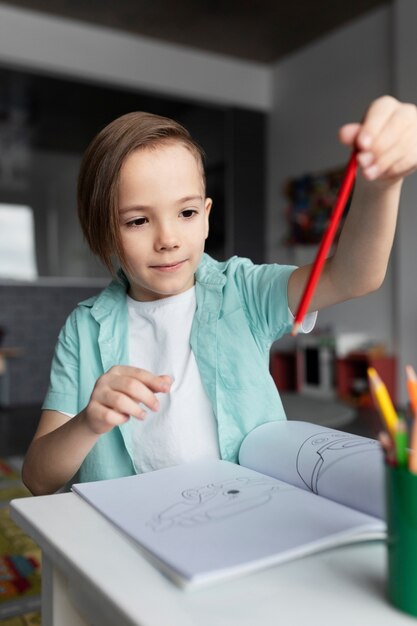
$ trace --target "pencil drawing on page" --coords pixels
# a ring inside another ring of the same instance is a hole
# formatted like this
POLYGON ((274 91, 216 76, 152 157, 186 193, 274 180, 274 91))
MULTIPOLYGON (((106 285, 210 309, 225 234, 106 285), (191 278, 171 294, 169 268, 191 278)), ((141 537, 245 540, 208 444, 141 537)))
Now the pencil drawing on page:
POLYGON ((291 489, 292 487, 279 484, 275 481, 267 478, 249 478, 241 477, 214 484, 209 484, 202 487, 184 490, 181 494, 181 499, 152 517, 148 524, 156 533, 176 527, 194 527, 215 522, 267 504, 276 492, 291 489))
POLYGON ((303 442, 298 451, 296 459, 296 466, 298 474, 307 488, 316 494, 320 495, 320 483, 324 474, 328 472, 331 467, 340 462, 355 455, 361 455, 372 451, 378 452, 378 442, 347 433, 337 432, 333 433, 323 432, 311 436, 303 442))

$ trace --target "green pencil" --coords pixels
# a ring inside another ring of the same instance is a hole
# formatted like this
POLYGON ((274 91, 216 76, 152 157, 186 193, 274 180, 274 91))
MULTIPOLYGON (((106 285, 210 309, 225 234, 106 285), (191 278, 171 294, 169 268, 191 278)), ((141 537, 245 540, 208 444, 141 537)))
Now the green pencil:
POLYGON ((400 416, 397 422, 396 427, 394 438, 395 442, 395 451, 397 466, 404 467, 408 465, 408 437, 407 428, 405 420, 400 416))

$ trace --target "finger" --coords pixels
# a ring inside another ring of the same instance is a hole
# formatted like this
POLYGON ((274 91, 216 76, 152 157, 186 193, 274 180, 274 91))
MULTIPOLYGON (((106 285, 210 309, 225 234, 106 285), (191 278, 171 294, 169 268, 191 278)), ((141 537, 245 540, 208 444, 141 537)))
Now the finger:
POLYGON ((409 174, 415 171, 415 160, 409 159, 411 157, 407 156, 398 159, 398 160, 390 164, 389 168, 381 172, 377 172, 375 175, 372 171, 366 173, 366 175, 364 171, 365 178, 368 178, 370 180, 377 178, 381 180, 389 180, 394 181, 405 177, 409 174))
POLYGON ((117 411, 112 411, 111 409, 107 409, 105 413, 104 422, 110 426, 120 426, 130 420, 130 415, 122 415, 121 413, 117 413, 117 411))
POLYGON ((159 392, 165 393, 170 391, 173 381, 170 376, 164 375, 155 375, 145 370, 141 370, 141 374, 140 375, 133 377, 137 380, 145 385, 149 388, 156 393, 159 392))
POLYGON ((107 390, 106 397, 102 402, 102 405, 124 417, 128 417, 132 415, 142 420, 146 415, 146 411, 134 400, 125 394, 119 391, 107 390))
POLYGON ((125 376, 118 376, 113 379, 111 386, 107 391, 109 395, 113 390, 127 397, 131 400, 136 403, 140 402, 144 404, 153 411, 157 411, 160 406, 159 401, 152 390, 150 389, 143 383, 134 378, 125 376))
POLYGON ((108 407, 102 405, 96 401, 92 400, 87 407, 86 414, 87 421, 91 429, 98 434, 103 434, 115 426, 125 423, 129 418, 129 416, 123 415, 115 411, 108 407))
POLYGON ((385 179, 403 177, 415 161, 417 155, 417 151, 415 147, 410 150, 409 141, 409 137, 405 134, 398 140, 392 144, 390 148, 385 150, 380 155, 376 155, 374 160, 370 165, 363 168, 363 175, 369 180, 373 180, 377 178, 385 179))
POLYGON ((174 378, 169 375, 159 375, 158 378, 161 379, 162 384, 166 386, 168 391, 170 390, 172 385, 174 381, 174 378))
POLYGON ((172 382, 169 376, 163 375, 156 375, 144 369, 138 368, 131 366, 114 366, 107 372, 119 376, 124 376, 131 377, 143 383, 155 392, 165 392, 169 391, 172 382))
POLYGON ((359 151, 362 150, 368 151, 372 149, 374 142, 390 117, 399 106, 398 101, 390 96, 384 96, 376 100, 371 104, 366 113, 359 132, 356 139, 356 145, 359 151))
POLYGON ((415 147, 413 128, 417 122, 413 113, 409 116, 403 108, 397 108, 387 121, 385 125, 372 143, 372 149, 368 151, 359 152, 357 156, 359 165, 362 167, 366 178, 372 179, 389 170, 391 166, 401 160, 405 154, 415 147), (410 141, 412 137, 412 146, 408 145, 410 141))
MULTIPOLYGON (((397 148, 398 156, 402 155, 407 148, 406 144, 407 140, 413 139, 414 146, 414 133, 410 132, 417 123, 417 116, 413 110, 414 107, 408 108, 408 105, 403 105, 396 109, 387 119, 385 123, 380 130, 379 134, 374 139, 371 150, 377 162, 386 153, 390 152, 393 154, 392 148, 397 148)), ((397 155, 394 160, 397 160, 397 155)))
POLYGON ((339 129, 339 140, 345 145, 351 146, 355 145, 356 139, 361 127, 360 123, 349 123, 351 124, 346 124, 339 129))
POLYGON ((121 425, 125 423, 129 420, 130 416, 129 415, 125 415, 113 410, 108 407, 102 407, 101 416, 99 414, 100 421, 108 426, 112 427, 121 425))
MULTIPOLYGON (((391 178, 393 170, 397 163, 402 160, 402 159, 397 156, 395 159, 396 150, 395 154, 386 153, 385 157, 373 162, 370 166, 363 168, 363 175, 367 180, 384 179, 391 178)), ((393 150, 389 152, 394 152, 393 150)))

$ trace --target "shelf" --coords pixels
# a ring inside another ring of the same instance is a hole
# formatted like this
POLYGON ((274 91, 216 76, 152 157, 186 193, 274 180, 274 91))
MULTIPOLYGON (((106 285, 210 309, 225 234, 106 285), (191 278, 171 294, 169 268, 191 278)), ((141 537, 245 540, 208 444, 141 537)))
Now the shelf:
POLYGON ((397 399, 396 372, 396 358, 393 356, 375 356, 365 353, 353 353, 343 359, 336 359, 335 363, 336 371, 336 380, 337 392, 340 398, 366 407, 373 405, 371 396, 369 390, 367 371, 368 367, 374 367, 387 387, 387 390, 395 406, 397 399))

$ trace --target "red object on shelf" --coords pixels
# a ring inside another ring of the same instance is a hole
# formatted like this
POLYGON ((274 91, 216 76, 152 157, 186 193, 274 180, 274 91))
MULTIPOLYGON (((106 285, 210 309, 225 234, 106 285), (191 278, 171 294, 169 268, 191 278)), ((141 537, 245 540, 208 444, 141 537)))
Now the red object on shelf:
POLYGON ((362 404, 372 406, 367 377, 367 368, 374 367, 385 384, 394 406, 397 401, 397 393, 396 374, 397 364, 396 357, 392 356, 374 356, 370 353, 362 352, 354 352, 342 359, 336 359, 336 369, 337 393, 339 397, 345 400, 359 401, 362 404))
POLYGON ((270 373, 279 391, 291 391, 296 390, 296 356, 295 352, 291 352, 275 352, 271 354, 270 363, 270 373))

